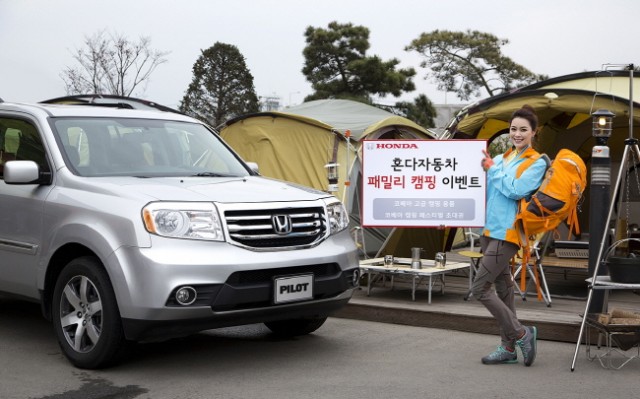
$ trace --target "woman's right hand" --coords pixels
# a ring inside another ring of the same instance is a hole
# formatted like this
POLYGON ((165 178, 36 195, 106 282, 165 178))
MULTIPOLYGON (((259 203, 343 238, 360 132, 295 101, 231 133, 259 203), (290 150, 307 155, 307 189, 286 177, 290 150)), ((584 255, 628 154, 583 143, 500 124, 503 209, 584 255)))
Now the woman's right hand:
POLYGON ((490 155, 487 151, 488 150, 484 149, 482 150, 485 157, 482 160, 481 164, 484 170, 487 171, 490 167, 494 165, 494 162, 490 155))

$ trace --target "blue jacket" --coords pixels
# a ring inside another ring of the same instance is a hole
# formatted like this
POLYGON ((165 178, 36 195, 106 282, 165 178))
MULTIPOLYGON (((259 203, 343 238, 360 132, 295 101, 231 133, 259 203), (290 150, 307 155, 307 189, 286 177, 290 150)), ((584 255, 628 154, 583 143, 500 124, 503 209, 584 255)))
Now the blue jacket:
POLYGON ((528 158, 539 154, 530 147, 508 163, 503 162, 512 150, 508 151, 493 158, 494 164, 487 170, 486 220, 483 235, 496 239, 509 241, 518 244, 518 236, 514 226, 519 200, 523 198, 529 199, 532 194, 538 189, 543 180, 547 167, 547 163, 543 156, 539 158, 522 172, 519 178, 516 178, 517 168, 528 158))

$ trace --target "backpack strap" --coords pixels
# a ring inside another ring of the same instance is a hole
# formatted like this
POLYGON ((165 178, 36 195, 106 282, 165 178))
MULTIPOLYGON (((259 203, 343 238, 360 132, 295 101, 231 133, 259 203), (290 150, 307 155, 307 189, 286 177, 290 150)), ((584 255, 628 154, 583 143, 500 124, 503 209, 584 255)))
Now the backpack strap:
POLYGON ((541 158, 545 161, 547 170, 551 164, 551 160, 547 155, 543 153, 541 154, 536 152, 535 154, 527 157, 518 167, 516 174, 516 178, 519 178, 529 166, 530 166, 536 161, 541 158))
POLYGON ((580 235, 580 230, 578 217, 577 213, 577 209, 575 207, 571 209, 566 221, 568 225, 568 235, 567 239, 570 239, 573 231, 576 235, 580 235))
POLYGON ((521 176, 527 168, 533 164, 536 160, 540 158, 541 154, 537 154, 532 156, 531 156, 524 160, 519 166, 516 172, 516 178, 520 178, 521 176))

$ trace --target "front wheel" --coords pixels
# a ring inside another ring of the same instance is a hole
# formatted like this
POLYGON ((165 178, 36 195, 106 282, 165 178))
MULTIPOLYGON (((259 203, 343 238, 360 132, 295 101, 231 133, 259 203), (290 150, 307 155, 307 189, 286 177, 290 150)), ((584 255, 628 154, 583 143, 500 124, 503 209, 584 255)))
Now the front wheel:
POLYGON ((315 331, 323 325, 327 318, 326 316, 321 318, 287 320, 270 322, 266 322, 264 323, 271 331, 277 335, 285 337, 290 337, 310 334, 315 331))
POLYGON ((90 369, 95 369, 108 366, 115 362, 123 350, 125 342, 120 316, 114 293, 108 276, 99 260, 94 257, 81 257, 71 261, 62 271, 58 277, 53 294, 52 315, 54 328, 62 351, 75 367, 90 369))

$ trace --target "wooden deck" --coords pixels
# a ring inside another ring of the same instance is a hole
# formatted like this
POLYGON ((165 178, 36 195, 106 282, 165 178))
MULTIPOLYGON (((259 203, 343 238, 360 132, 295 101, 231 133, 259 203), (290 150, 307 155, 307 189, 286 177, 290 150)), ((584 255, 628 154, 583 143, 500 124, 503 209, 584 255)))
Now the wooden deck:
POLYGON ((578 258, 560 258, 553 256, 545 256, 542 260, 542 264, 545 269, 553 267, 559 268, 574 269, 581 269, 586 272, 588 269, 588 259, 578 258))
MULTIPOLYGON (((497 326, 495 321, 483 305, 473 298, 467 301, 463 300, 468 291, 468 277, 464 273, 446 276, 444 294, 440 294, 439 288, 434 288, 431 305, 427 303, 427 290, 425 286, 419 287, 416 293, 416 300, 412 302, 410 284, 396 280, 392 289, 389 280, 383 285, 378 283, 373 287, 369 296, 366 295, 366 286, 356 292, 348 305, 335 316, 382 322, 492 334, 497 334, 497 326)), ((537 325, 540 339, 568 342, 576 342, 589 290, 585 279, 589 277, 586 265, 586 259, 581 260, 584 266, 579 267, 563 259, 559 266, 543 263, 543 267, 551 295, 551 302, 550 306, 539 300, 532 285, 524 300, 516 295, 516 309, 523 324, 537 325)), ((609 309, 615 308, 640 312, 640 294, 632 291, 615 291, 610 294, 609 309)), ((459 260, 456 253, 450 253, 447 260, 459 260)))

